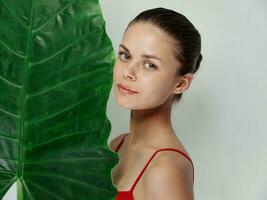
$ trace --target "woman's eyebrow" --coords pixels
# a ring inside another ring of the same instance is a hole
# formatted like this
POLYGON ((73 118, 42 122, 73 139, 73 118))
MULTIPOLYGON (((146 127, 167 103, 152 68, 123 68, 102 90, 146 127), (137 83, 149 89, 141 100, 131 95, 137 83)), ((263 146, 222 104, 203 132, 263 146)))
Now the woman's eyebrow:
MULTIPOLYGON (((142 57, 147 58, 152 58, 160 60, 162 63, 162 60, 156 56, 154 55, 147 54, 143 54, 142 57)), ((126 52, 130 54, 130 51, 129 50, 125 45, 121 44, 120 43, 119 47, 123 48, 126 52)))

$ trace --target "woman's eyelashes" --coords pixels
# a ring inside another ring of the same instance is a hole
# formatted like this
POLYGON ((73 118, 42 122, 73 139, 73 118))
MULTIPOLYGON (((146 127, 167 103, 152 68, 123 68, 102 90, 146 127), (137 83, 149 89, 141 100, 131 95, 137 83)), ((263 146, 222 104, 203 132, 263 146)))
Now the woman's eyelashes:
POLYGON ((122 59, 121 55, 127 55, 129 59, 130 57, 127 53, 120 51, 119 51, 118 55, 119 53, 119 57, 121 60, 125 60, 126 59, 122 59))
POLYGON ((157 69, 157 68, 153 63, 149 62, 145 62, 145 64, 151 64, 148 66, 152 66, 150 67, 149 68, 157 69))
MULTIPOLYGON (((118 54, 120 60, 124 62, 125 62, 132 57, 130 56, 126 53, 121 51, 119 51, 118 54), (124 56, 125 54, 125 58, 124 56)), ((151 62, 147 60, 146 60, 144 64, 150 64, 148 65, 149 67, 147 68, 152 69, 157 69, 157 66, 151 62)))

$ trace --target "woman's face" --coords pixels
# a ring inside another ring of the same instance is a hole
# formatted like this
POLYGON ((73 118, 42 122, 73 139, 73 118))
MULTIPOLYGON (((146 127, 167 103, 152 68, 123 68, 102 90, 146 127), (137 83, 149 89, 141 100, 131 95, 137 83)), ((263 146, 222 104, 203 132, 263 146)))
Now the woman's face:
POLYGON ((113 71, 113 80, 116 99, 119 105, 132 109, 146 109, 159 106, 176 93, 180 93, 178 88, 176 88, 178 79, 176 73, 177 69, 180 65, 173 53, 174 43, 173 39, 156 27, 148 23, 143 23, 139 22, 130 26, 124 34, 122 41, 119 47, 117 56, 113 71), (117 84, 121 84, 137 92, 132 94, 128 94, 123 90, 120 89, 117 84), (153 56, 155 57, 144 56, 149 55, 153 56))

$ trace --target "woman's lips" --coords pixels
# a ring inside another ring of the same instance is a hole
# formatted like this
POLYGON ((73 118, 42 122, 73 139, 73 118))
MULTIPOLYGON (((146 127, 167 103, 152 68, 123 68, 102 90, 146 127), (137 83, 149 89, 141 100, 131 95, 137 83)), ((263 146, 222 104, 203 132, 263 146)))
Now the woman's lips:
POLYGON ((123 83, 118 83, 117 85, 127 90, 132 92, 136 92, 136 93, 138 92, 131 89, 131 88, 127 86, 122 84, 123 83))
POLYGON ((136 94, 138 92, 136 92, 123 88, 121 85, 117 84, 118 89, 121 94, 126 95, 136 94))

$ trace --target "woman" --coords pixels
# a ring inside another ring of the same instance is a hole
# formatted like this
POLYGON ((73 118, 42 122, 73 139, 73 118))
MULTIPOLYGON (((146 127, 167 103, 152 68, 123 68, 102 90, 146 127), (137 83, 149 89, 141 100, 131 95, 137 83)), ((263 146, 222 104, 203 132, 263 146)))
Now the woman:
POLYGON ((198 69, 202 59, 201 50, 201 38, 199 33, 188 19, 184 16, 172 10, 161 8, 155 8, 142 12, 131 21, 125 30, 114 68, 113 75, 115 94, 118 104, 131 110, 130 127, 130 132, 122 134, 111 141, 109 145, 111 150, 119 154, 120 161, 112 170, 112 175, 113 183, 118 191, 116 200, 192 200, 194 199, 193 189, 194 175, 194 168, 193 163, 181 142, 176 135, 171 123, 171 111, 173 103, 178 102, 183 94, 189 87, 193 79, 193 75, 198 69))

